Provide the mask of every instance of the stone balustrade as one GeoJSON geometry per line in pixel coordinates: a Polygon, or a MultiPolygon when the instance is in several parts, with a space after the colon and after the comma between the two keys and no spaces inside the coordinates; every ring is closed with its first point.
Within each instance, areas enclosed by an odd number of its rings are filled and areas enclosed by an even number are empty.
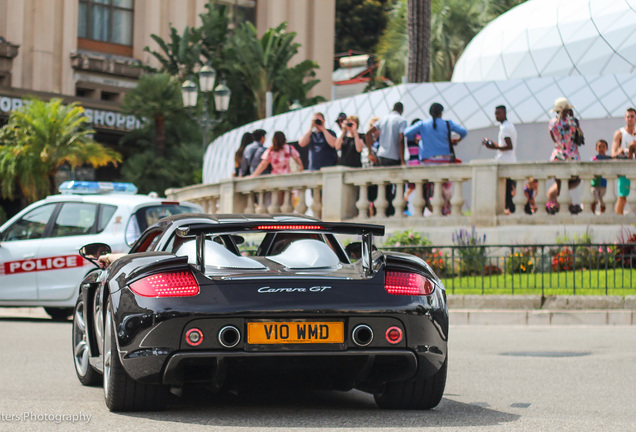
{"type": "Polygon", "coordinates": [[[617,199],[615,182],[619,175],[628,176],[636,188],[636,161],[574,162],[525,162],[505,164],[489,160],[476,160],[465,164],[450,164],[354,169],[339,166],[326,168],[318,172],[293,173],[285,175],[227,179],[215,184],[204,184],[166,191],[167,198],[174,200],[187,200],[201,204],[207,213],[306,213],[310,208],[312,214],[329,221],[352,221],[381,223],[390,228],[415,228],[422,225],[446,227],[471,224],[477,227],[492,227],[521,224],[526,225],[546,225],[629,224],[635,222],[636,192],[631,193],[627,200],[630,214],[616,215],[613,208],[617,199]],[[597,175],[603,176],[608,183],[605,199],[607,210],[604,214],[595,214],[590,211],[593,198],[589,182],[597,175]],[[451,182],[450,214],[444,215],[442,194],[434,193],[430,202],[431,208],[425,211],[423,191],[427,183],[432,183],[435,191],[440,191],[446,182],[451,182]],[[523,210],[526,200],[522,186],[531,176],[538,180],[538,192],[536,198],[538,212],[532,215],[525,214],[523,210]],[[544,210],[547,201],[546,192],[555,178],[562,179],[563,188],[559,197],[561,211],[554,216],[544,210]],[[577,175],[582,181],[577,189],[584,212],[574,215],[567,210],[573,199],[567,191],[567,180],[577,175]],[[513,199],[517,209],[514,214],[504,214],[505,181],[508,177],[517,182],[517,192],[513,199]],[[414,188],[409,199],[412,216],[405,216],[404,211],[408,205],[403,193],[410,183],[414,188]],[[387,199],[386,185],[396,184],[399,192],[390,204],[387,199]],[[391,203],[396,210],[394,215],[386,218],[385,210],[391,203]],[[368,192],[377,188],[377,198],[371,204],[368,192]]]}

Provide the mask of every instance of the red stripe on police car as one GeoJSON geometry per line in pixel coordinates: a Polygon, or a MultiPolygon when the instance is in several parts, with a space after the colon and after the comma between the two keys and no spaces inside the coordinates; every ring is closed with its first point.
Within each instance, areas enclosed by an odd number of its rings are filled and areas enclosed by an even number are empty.
{"type": "Polygon", "coordinates": [[[42,271],[54,270],[81,267],[84,265],[84,261],[80,255],[68,255],[64,256],[59,256],[43,258],[36,258],[9,262],[5,262],[3,267],[5,275],[42,271]]]}

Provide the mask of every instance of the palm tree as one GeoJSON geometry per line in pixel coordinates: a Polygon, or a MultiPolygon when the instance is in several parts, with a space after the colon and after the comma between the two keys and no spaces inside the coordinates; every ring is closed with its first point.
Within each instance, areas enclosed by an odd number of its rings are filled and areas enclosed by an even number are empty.
{"type": "Polygon", "coordinates": [[[8,124],[0,130],[0,163],[1,193],[4,198],[13,199],[16,185],[29,203],[54,193],[54,178],[61,165],[68,164],[72,169],[86,164],[99,167],[121,162],[121,156],[116,152],[94,141],[91,136],[96,132],[87,127],[88,119],[84,113],[84,109],[76,103],[63,105],[61,99],[53,99],[48,102],[32,98],[23,107],[11,113],[8,124]]]}
{"type": "Polygon", "coordinates": [[[156,42],[161,51],[152,50],[147,46],[143,49],[155,57],[161,65],[160,70],[150,66],[144,66],[145,69],[153,73],[159,72],[166,72],[173,76],[178,76],[182,81],[192,75],[200,62],[201,58],[201,30],[186,27],[181,35],[177,31],[174,27],[170,26],[170,41],[166,42],[159,36],[155,34],[151,34],[151,38],[156,42]]]}
{"type": "Polygon", "coordinates": [[[408,21],[407,25],[408,31],[408,62],[407,77],[409,83],[417,83],[429,81],[430,71],[430,49],[431,27],[431,0],[408,0],[408,21]]]}
{"type": "Polygon", "coordinates": [[[157,73],[142,76],[137,83],[135,88],[126,94],[122,107],[124,111],[130,113],[143,120],[152,119],[154,126],[154,138],[155,142],[156,156],[163,157],[166,149],[165,126],[166,115],[177,113],[183,109],[181,97],[181,88],[177,80],[167,73],[157,73]]]}
{"type": "Polygon", "coordinates": [[[406,0],[396,0],[394,5],[389,14],[389,19],[387,27],[381,37],[376,49],[376,53],[379,60],[378,76],[386,78],[395,83],[399,83],[405,75],[406,69],[405,59],[408,57],[408,38],[406,22],[407,20],[407,7],[406,0]]]}
{"type": "MultiPolygon", "coordinates": [[[[381,64],[377,74],[399,83],[405,74],[407,57],[413,64],[408,70],[414,70],[419,67],[426,69],[426,64],[430,62],[430,79],[434,81],[450,80],[454,66],[467,44],[488,22],[526,0],[396,0],[391,14],[391,18],[375,51],[381,64]],[[430,21],[430,53],[428,61],[425,54],[427,21],[430,21]],[[427,7],[430,2],[431,11],[428,19],[427,7]]],[[[409,82],[419,82],[420,78],[409,76],[409,82]]]]}
{"type": "Polygon", "coordinates": [[[493,11],[493,4],[500,4],[494,0],[440,0],[438,4],[438,8],[432,18],[431,26],[432,30],[431,39],[431,49],[433,54],[431,60],[432,79],[436,81],[446,81],[450,80],[456,63],[467,45],[478,32],[490,21],[499,15],[493,11]]]}
{"type": "MultiPolygon", "coordinates": [[[[256,29],[251,23],[247,22],[239,26],[233,39],[230,52],[233,59],[235,59],[234,72],[242,77],[249,88],[255,104],[257,118],[264,118],[266,114],[266,94],[272,91],[274,102],[284,93],[284,89],[288,88],[291,83],[303,82],[306,77],[311,77],[313,70],[318,67],[314,62],[308,61],[302,62],[294,69],[289,69],[288,64],[291,59],[298,51],[300,44],[293,42],[296,32],[286,32],[287,23],[283,23],[274,28],[269,29],[259,40],[256,29]]],[[[316,83],[311,82],[306,85],[310,88],[316,83]]],[[[301,90],[306,87],[301,86],[301,90]]]]}

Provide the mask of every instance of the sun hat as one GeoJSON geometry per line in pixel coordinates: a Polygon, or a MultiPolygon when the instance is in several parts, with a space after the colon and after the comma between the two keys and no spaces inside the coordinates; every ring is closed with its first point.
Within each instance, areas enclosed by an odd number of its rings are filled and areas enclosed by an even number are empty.
{"type": "Polygon", "coordinates": [[[554,106],[551,110],[551,112],[557,112],[557,113],[565,109],[574,109],[574,106],[569,103],[568,99],[564,97],[559,97],[561,98],[557,98],[554,102],[554,106]]]}

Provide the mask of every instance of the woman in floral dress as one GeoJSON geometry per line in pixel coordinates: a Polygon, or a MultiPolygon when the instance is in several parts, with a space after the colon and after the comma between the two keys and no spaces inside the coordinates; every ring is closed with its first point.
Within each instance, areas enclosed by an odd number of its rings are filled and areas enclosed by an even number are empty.
{"type": "Polygon", "coordinates": [[[252,175],[252,177],[257,176],[266,169],[268,165],[272,165],[271,174],[286,174],[291,173],[290,160],[293,158],[297,165],[299,171],[303,171],[303,166],[302,161],[298,152],[295,148],[286,143],[286,138],[283,132],[278,131],[274,133],[272,141],[272,146],[265,151],[261,158],[262,160],[252,175]]]}
{"type": "MultiPolygon", "coordinates": [[[[551,119],[548,126],[550,135],[555,145],[554,149],[551,156],[551,161],[579,161],[580,157],[579,153],[578,146],[575,142],[575,132],[580,131],[578,122],[573,115],[573,107],[566,98],[557,98],[554,107],[552,111],[557,113],[557,117],[551,119]]],[[[549,213],[555,213],[559,210],[558,196],[560,192],[561,181],[557,178],[555,182],[550,188],[547,193],[548,200],[547,209],[549,213]]],[[[568,190],[576,187],[580,182],[580,178],[576,177],[568,180],[568,190]]],[[[573,204],[570,208],[571,213],[576,213],[580,212],[580,206],[573,204]]]]}

